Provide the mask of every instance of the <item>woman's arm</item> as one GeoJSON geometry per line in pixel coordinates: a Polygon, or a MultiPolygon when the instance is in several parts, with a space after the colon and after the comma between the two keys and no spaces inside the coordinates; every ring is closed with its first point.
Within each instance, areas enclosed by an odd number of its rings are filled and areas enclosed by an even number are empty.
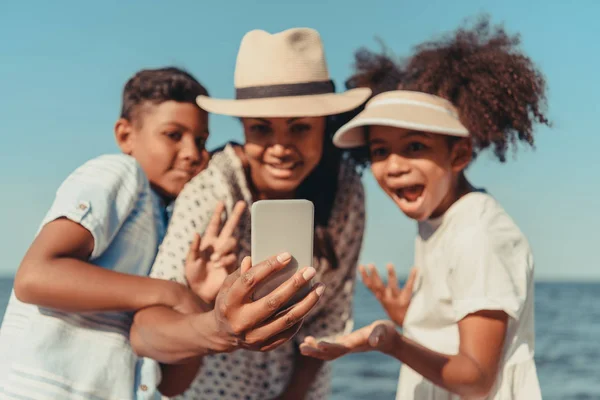
{"type": "Polygon", "coordinates": [[[249,257],[244,260],[241,267],[227,278],[217,296],[214,309],[205,313],[183,315],[165,307],[153,307],[139,311],[135,317],[131,332],[131,344],[138,355],[152,358],[162,363],[187,365],[173,366],[163,366],[164,378],[162,385],[167,391],[184,390],[190,385],[201,364],[199,358],[207,354],[232,351],[241,348],[262,351],[271,350],[288,341],[295,335],[306,316],[318,302],[324,289],[319,283],[298,303],[281,315],[272,316],[314,277],[314,268],[303,268],[268,295],[256,301],[251,301],[250,296],[257,284],[270,275],[279,271],[287,265],[291,259],[289,255],[281,255],[264,261],[252,267],[249,257]]]}

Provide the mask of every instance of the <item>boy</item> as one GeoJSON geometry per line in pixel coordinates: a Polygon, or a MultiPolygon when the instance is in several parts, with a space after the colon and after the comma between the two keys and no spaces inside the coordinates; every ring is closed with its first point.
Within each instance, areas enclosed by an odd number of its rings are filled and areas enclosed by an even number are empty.
{"type": "Polygon", "coordinates": [[[116,141],[123,154],[101,156],[87,162],[74,171],[61,185],[36,237],[20,265],[0,335],[0,397],[12,399],[33,398],[121,399],[157,397],[156,386],[160,378],[155,364],[139,359],[132,350],[129,341],[132,312],[149,306],[162,305],[186,313],[200,310],[197,296],[176,282],[151,279],[147,276],[167,227],[168,207],[189,180],[203,169],[209,157],[204,147],[208,136],[208,115],[195,104],[196,96],[207,95],[206,89],[188,73],[174,67],[140,71],[126,83],[123,93],[121,115],[114,127],[116,141]]]}

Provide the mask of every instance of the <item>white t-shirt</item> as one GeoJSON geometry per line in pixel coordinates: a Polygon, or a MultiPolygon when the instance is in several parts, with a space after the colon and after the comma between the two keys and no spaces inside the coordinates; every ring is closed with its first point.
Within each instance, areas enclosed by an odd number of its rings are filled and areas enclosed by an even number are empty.
{"type": "MultiPolygon", "coordinates": [[[[459,344],[458,322],[469,314],[482,310],[503,310],[510,316],[509,320],[499,375],[495,387],[487,399],[522,399],[533,400],[542,399],[534,361],[534,261],[528,241],[512,219],[493,197],[483,192],[473,192],[459,199],[442,217],[419,223],[415,249],[415,264],[419,269],[419,276],[403,326],[405,336],[432,350],[449,355],[458,354],[459,344]]],[[[396,399],[439,400],[453,400],[459,397],[435,385],[407,366],[402,365],[396,399]]]]}

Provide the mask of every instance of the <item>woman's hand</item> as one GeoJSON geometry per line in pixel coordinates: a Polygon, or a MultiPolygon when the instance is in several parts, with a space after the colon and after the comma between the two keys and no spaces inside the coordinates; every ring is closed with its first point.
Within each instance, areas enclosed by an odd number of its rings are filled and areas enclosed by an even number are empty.
{"type": "Polygon", "coordinates": [[[246,208],[245,202],[239,201],[235,206],[229,218],[221,229],[221,216],[225,210],[224,204],[219,202],[203,236],[195,234],[186,259],[185,270],[185,277],[191,289],[207,304],[213,303],[221,286],[226,278],[235,269],[237,258],[237,247],[238,243],[233,234],[246,208]]]}
{"type": "Polygon", "coordinates": [[[405,316],[411,301],[414,285],[417,275],[417,269],[413,267],[403,289],[399,287],[393,265],[387,264],[388,278],[387,287],[382,281],[373,265],[368,265],[368,271],[363,265],[359,266],[359,270],[364,284],[375,296],[382,305],[388,315],[398,326],[402,326],[404,321],[405,316]]]}
{"type": "Polygon", "coordinates": [[[209,325],[195,328],[209,333],[209,347],[212,352],[227,352],[242,348],[258,351],[269,351],[288,341],[297,333],[305,318],[317,303],[325,288],[323,284],[318,284],[299,302],[285,310],[279,310],[300,291],[317,274],[313,267],[304,267],[268,295],[255,301],[252,300],[252,292],[258,283],[285,267],[291,259],[290,253],[284,253],[262,262],[252,267],[249,256],[244,259],[240,268],[225,280],[216,297],[214,310],[210,312],[209,325]]]}
{"type": "Polygon", "coordinates": [[[380,320],[344,336],[339,337],[334,343],[325,341],[318,342],[314,337],[307,337],[300,346],[301,354],[327,361],[334,360],[347,354],[377,350],[385,353],[389,353],[393,349],[395,340],[401,335],[396,330],[394,323],[392,321],[380,320]]]}

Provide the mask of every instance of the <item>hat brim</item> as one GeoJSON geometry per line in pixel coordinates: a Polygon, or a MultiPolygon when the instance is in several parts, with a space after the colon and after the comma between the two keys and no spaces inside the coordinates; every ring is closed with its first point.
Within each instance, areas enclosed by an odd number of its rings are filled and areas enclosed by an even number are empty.
{"type": "Polygon", "coordinates": [[[364,103],[371,94],[371,90],[367,88],[358,88],[340,93],[332,93],[313,95],[278,97],[237,100],[211,98],[206,96],[198,96],[196,101],[200,108],[212,113],[240,117],[260,117],[264,118],[287,117],[312,117],[333,115],[343,113],[355,109],[364,103]]]}
{"type": "Polygon", "coordinates": [[[461,137],[469,137],[469,132],[458,119],[448,113],[429,108],[406,104],[401,106],[390,104],[366,109],[338,130],[334,136],[333,141],[336,146],[342,148],[353,148],[367,145],[364,127],[376,125],[394,127],[419,131],[461,137]]]}

